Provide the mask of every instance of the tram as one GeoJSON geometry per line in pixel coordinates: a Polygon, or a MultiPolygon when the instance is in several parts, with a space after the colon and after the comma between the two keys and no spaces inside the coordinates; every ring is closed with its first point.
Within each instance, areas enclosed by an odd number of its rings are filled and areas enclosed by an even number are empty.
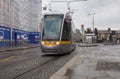
{"type": "Polygon", "coordinates": [[[75,46],[74,34],[72,24],[72,19],[70,14],[69,12],[65,14],[63,13],[46,13],[43,15],[43,19],[42,23],[43,29],[41,35],[42,33],[41,38],[41,52],[45,54],[61,54],[70,53],[73,49],[74,51],[76,44],[75,46]]]}

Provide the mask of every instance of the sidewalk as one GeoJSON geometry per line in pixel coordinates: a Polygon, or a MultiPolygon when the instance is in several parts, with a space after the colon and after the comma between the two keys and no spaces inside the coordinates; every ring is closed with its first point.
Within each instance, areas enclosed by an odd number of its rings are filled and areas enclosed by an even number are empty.
{"type": "Polygon", "coordinates": [[[79,42],[78,47],[91,47],[100,45],[101,44],[93,43],[80,43],[79,42]]]}
{"type": "Polygon", "coordinates": [[[2,46],[4,47],[0,47],[0,52],[12,51],[17,50],[21,50],[31,48],[40,47],[40,44],[31,44],[23,46],[18,46],[6,47],[2,46]]]}
{"type": "Polygon", "coordinates": [[[52,76],[51,77],[50,79],[120,79],[120,56],[119,58],[120,54],[119,52],[120,50],[120,46],[113,46],[109,47],[105,46],[96,46],[98,47],[87,48],[87,50],[85,46],[85,48],[80,48],[80,52],[72,59],[52,76]],[[115,50],[117,51],[114,51],[115,50]]]}

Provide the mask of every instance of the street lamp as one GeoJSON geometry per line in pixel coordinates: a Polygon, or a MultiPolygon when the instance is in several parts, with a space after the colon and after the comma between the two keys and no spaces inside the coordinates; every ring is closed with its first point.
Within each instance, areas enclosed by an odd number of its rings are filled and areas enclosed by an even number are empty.
{"type": "Polygon", "coordinates": [[[9,0],[9,21],[10,33],[10,44],[12,47],[12,19],[11,15],[13,14],[11,14],[12,10],[11,12],[12,8],[13,0],[9,0]]]}
{"type": "Polygon", "coordinates": [[[94,44],[95,37],[94,28],[94,17],[95,13],[91,13],[93,14],[87,14],[92,16],[92,20],[93,32],[93,38],[92,39],[94,44]]]}

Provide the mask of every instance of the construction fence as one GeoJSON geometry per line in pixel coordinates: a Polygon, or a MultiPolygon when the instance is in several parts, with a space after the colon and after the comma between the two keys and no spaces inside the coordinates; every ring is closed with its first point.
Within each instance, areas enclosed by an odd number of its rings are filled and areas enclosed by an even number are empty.
{"type": "Polygon", "coordinates": [[[29,32],[25,31],[12,28],[12,29],[8,27],[0,26],[0,46],[22,46],[30,44],[39,44],[40,42],[40,32],[29,32]]]}

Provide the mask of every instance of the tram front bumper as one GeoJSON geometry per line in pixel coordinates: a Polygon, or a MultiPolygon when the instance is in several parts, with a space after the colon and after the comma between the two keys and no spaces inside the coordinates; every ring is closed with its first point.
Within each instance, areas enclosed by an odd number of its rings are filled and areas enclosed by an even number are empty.
{"type": "Polygon", "coordinates": [[[54,53],[52,54],[57,53],[55,54],[59,53],[57,54],[61,53],[59,54],[64,53],[65,53],[69,51],[70,51],[70,45],[59,45],[51,46],[41,45],[41,49],[42,53],[54,53]]]}
{"type": "Polygon", "coordinates": [[[57,53],[61,52],[60,46],[59,45],[51,46],[41,45],[41,49],[42,53],[57,53]]]}

